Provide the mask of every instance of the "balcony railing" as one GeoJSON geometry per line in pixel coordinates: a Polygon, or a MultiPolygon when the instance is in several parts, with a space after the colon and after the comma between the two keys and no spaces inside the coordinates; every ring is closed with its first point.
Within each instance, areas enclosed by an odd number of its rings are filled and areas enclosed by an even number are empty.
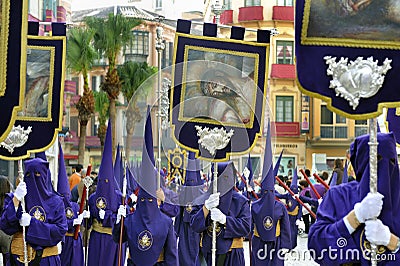
{"type": "Polygon", "coordinates": [[[272,64],[271,74],[271,78],[291,79],[295,79],[296,77],[296,72],[295,65],[291,64],[272,64]]]}
{"type": "Polygon", "coordinates": [[[250,6],[248,7],[243,7],[239,8],[239,13],[238,20],[239,22],[246,21],[263,20],[263,6],[250,6]]]}
{"type": "Polygon", "coordinates": [[[274,6],[273,9],[273,13],[272,18],[273,20],[286,21],[294,21],[294,7],[292,6],[274,6]]]}
{"type": "Polygon", "coordinates": [[[347,126],[321,126],[320,129],[321,138],[338,139],[347,139],[347,126]]]}
{"type": "Polygon", "coordinates": [[[271,126],[274,127],[275,127],[275,134],[273,131],[273,136],[280,137],[296,137],[300,136],[300,123],[298,122],[272,122],[271,126]]]}

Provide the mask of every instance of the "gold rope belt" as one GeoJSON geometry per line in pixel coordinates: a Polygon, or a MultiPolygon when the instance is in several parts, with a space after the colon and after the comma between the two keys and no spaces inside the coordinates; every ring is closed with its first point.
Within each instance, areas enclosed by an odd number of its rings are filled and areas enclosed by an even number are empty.
{"type": "Polygon", "coordinates": [[[112,228],[108,227],[104,227],[95,219],[93,220],[93,224],[92,226],[94,231],[101,233],[103,233],[107,234],[112,235],[112,228]]]}
{"type": "Polygon", "coordinates": [[[298,214],[299,206],[296,206],[296,207],[293,211],[289,212],[288,210],[288,215],[292,215],[293,216],[298,214]]]}
{"type": "MultiPolygon", "coordinates": [[[[163,262],[164,260],[164,251],[165,253],[164,249],[164,247],[161,252],[157,261],[158,262],[163,262]]],[[[130,259],[131,259],[131,255],[129,252],[128,257],[130,259]]]]}
{"type": "Polygon", "coordinates": [[[67,236],[73,237],[74,235],[74,233],[70,233],[68,232],[64,235],[67,236]]]}
{"type": "MultiPolygon", "coordinates": [[[[241,238],[233,238],[233,240],[229,250],[230,252],[233,249],[239,248],[243,248],[243,237],[239,237],[241,238]]],[[[201,233],[200,247],[203,247],[202,243],[203,239],[203,235],[201,233]]]]}
{"type": "MultiPolygon", "coordinates": [[[[275,236],[278,237],[280,236],[280,220],[278,220],[277,223],[276,228],[276,232],[275,236]]],[[[259,237],[260,237],[258,233],[256,225],[254,225],[254,236],[259,237]]]]}
{"type": "MultiPolygon", "coordinates": [[[[17,260],[21,261],[19,262],[24,262],[24,250],[23,245],[24,247],[22,232],[18,232],[13,235],[13,236],[11,244],[11,254],[19,256],[17,260]]],[[[43,251],[42,258],[51,256],[55,256],[59,254],[57,246],[50,246],[52,247],[47,247],[43,249],[43,251]]],[[[35,258],[36,254],[36,250],[34,249],[27,243],[28,262],[29,262],[35,258]]]]}

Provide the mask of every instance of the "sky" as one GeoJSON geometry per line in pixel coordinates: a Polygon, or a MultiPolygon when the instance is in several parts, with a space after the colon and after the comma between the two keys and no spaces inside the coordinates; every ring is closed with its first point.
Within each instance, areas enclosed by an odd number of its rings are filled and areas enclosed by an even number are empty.
{"type": "MultiPolygon", "coordinates": [[[[131,1],[127,0],[72,0],[72,11],[79,10],[87,9],[91,9],[97,7],[102,7],[111,6],[116,4],[120,5],[124,5],[128,3],[128,2],[132,2],[133,6],[135,4],[135,0],[131,1]]],[[[185,11],[193,11],[195,10],[202,11],[204,4],[204,0],[173,0],[185,11]]],[[[151,0],[141,0],[144,1],[153,1],[151,0]]],[[[136,2],[140,2],[140,0],[136,0],[136,2]]]]}

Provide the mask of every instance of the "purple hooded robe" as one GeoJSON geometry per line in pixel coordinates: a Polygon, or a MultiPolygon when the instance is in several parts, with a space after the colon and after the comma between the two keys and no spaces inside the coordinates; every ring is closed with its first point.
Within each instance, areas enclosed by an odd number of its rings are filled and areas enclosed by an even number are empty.
{"type": "Polygon", "coordinates": [[[179,240],[178,244],[179,256],[179,265],[196,266],[200,265],[199,255],[200,241],[200,234],[192,230],[190,226],[190,215],[193,208],[193,200],[201,195],[201,188],[203,183],[201,179],[200,170],[200,163],[198,159],[195,159],[195,156],[193,152],[189,152],[188,159],[188,166],[186,171],[185,182],[183,187],[184,189],[179,193],[180,203],[185,205],[180,207],[180,212],[176,217],[174,227],[179,240]]]}
{"type": "MultiPolygon", "coordinates": [[[[27,188],[27,195],[25,196],[26,212],[32,216],[30,224],[26,229],[26,242],[36,251],[36,255],[46,248],[56,246],[59,242],[63,240],[64,236],[67,231],[67,225],[64,205],[61,197],[53,192],[52,188],[48,188],[48,177],[49,163],[40,158],[35,158],[24,162],[25,169],[24,174],[24,178],[27,188]]],[[[22,213],[21,203],[16,211],[12,200],[14,195],[11,193],[6,196],[4,204],[4,209],[0,221],[0,229],[9,235],[14,235],[19,232],[22,232],[22,228],[19,223],[22,213]]],[[[41,258],[40,263],[41,266],[54,266],[61,265],[60,258],[58,254],[41,258]]],[[[7,263],[7,265],[11,265],[10,261],[14,259],[15,265],[25,265],[17,260],[18,256],[11,254],[10,260],[7,263]]]]}
{"type": "MultiPolygon", "coordinates": [[[[242,239],[248,235],[251,229],[251,218],[249,202],[243,195],[233,190],[236,176],[233,161],[226,163],[218,163],[218,190],[220,193],[220,202],[218,207],[226,216],[226,225],[218,225],[217,232],[217,261],[221,261],[226,266],[238,266],[245,265],[244,254],[243,248],[231,248],[233,242],[242,239]]],[[[203,206],[205,200],[209,198],[211,192],[207,192],[198,198],[193,205],[198,205],[193,208],[191,214],[191,227],[195,232],[202,233],[201,250],[204,257],[209,266],[212,262],[212,255],[211,251],[212,243],[212,222],[210,212],[206,218],[204,217],[203,206]]],[[[210,191],[214,187],[211,184],[210,191]]]]}
{"type": "MultiPolygon", "coordinates": [[[[316,222],[310,227],[308,247],[315,251],[315,261],[323,265],[340,265],[350,263],[350,265],[370,265],[370,261],[368,256],[364,257],[363,252],[367,255],[370,245],[365,237],[364,224],[360,225],[352,234],[349,233],[343,219],[349,212],[353,210],[355,204],[363,199],[369,191],[369,135],[364,135],[357,138],[350,146],[351,162],[354,168],[358,182],[351,182],[335,186],[329,189],[318,209],[316,222]],[[328,249],[332,249],[331,253],[337,257],[329,256],[328,249]]],[[[388,226],[391,232],[397,236],[400,236],[400,218],[399,214],[400,200],[400,194],[398,190],[400,186],[400,180],[398,163],[396,149],[396,142],[393,133],[386,134],[382,133],[377,134],[378,144],[378,192],[384,195],[383,202],[383,207],[379,218],[384,224],[388,226]]],[[[378,249],[378,254],[382,257],[395,256],[395,260],[389,260],[379,261],[377,265],[399,265],[400,257],[400,252],[393,254],[381,245],[378,249]]]]}
{"type": "Polygon", "coordinates": [[[62,244],[62,251],[60,255],[61,264],[64,266],[84,266],[84,258],[82,240],[80,231],[77,238],[75,241],[74,236],[75,229],[73,225],[73,220],[77,218],[79,213],[79,205],[75,202],[71,202],[71,193],[69,187],[68,179],[66,171],[63,152],[61,145],[59,143],[59,168],[58,175],[57,192],[63,196],[63,200],[65,209],[65,215],[67,220],[68,230],[63,243],[62,244]]]}
{"type": "Polygon", "coordinates": [[[259,200],[253,202],[251,211],[254,228],[251,244],[252,244],[252,265],[256,266],[260,265],[261,266],[268,265],[275,266],[283,265],[284,262],[278,254],[279,250],[285,248],[289,249],[291,246],[291,235],[289,218],[284,204],[279,201],[275,200],[275,194],[274,190],[275,176],[281,160],[279,158],[274,170],[272,167],[272,149],[269,127],[266,139],[266,148],[264,156],[263,171],[262,173],[263,179],[261,183],[261,196],[259,200]]]}
{"type": "MultiPolygon", "coordinates": [[[[176,238],[174,229],[172,219],[163,213],[162,213],[157,204],[156,193],[156,179],[155,164],[153,152],[153,146],[151,118],[148,107],[145,129],[145,141],[143,146],[141,171],[138,182],[140,187],[138,195],[138,200],[135,211],[124,219],[124,224],[122,242],[128,242],[130,257],[128,260],[128,265],[133,266],[151,266],[155,265],[162,266],[178,266],[176,238]]],[[[120,236],[121,222],[113,226],[113,237],[114,241],[118,242],[120,236]]]]}
{"type": "MultiPolygon", "coordinates": [[[[99,171],[96,192],[91,195],[88,202],[91,214],[90,221],[92,228],[89,241],[88,260],[88,266],[109,265],[118,265],[118,244],[113,241],[112,234],[112,227],[115,222],[118,207],[122,202],[122,195],[118,188],[116,187],[117,183],[114,177],[112,161],[111,127],[111,121],[109,121],[106,135],[103,155],[99,171]],[[99,212],[102,208],[105,212],[104,219],[100,219],[99,212]]],[[[122,253],[122,261],[124,261],[125,252],[122,253]]],[[[126,250],[124,246],[122,250],[126,250]]]]}

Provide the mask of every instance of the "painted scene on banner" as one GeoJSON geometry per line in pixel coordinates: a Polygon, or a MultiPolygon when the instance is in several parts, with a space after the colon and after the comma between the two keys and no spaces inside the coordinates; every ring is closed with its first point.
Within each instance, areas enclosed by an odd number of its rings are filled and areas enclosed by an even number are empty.
{"type": "Polygon", "coordinates": [[[213,119],[228,125],[243,127],[251,127],[253,123],[253,116],[255,108],[257,87],[254,82],[255,64],[256,60],[254,55],[248,56],[244,55],[230,54],[226,51],[206,51],[196,48],[188,50],[187,57],[187,62],[189,62],[184,69],[185,82],[183,86],[182,112],[180,114],[180,121],[186,121],[194,119],[207,123],[213,123],[213,119]]]}
{"type": "Polygon", "coordinates": [[[400,1],[396,0],[333,0],[329,1],[321,0],[306,0],[306,5],[310,6],[310,12],[305,12],[304,17],[309,21],[306,34],[308,38],[329,38],[356,39],[383,42],[400,42],[400,1]]]}

